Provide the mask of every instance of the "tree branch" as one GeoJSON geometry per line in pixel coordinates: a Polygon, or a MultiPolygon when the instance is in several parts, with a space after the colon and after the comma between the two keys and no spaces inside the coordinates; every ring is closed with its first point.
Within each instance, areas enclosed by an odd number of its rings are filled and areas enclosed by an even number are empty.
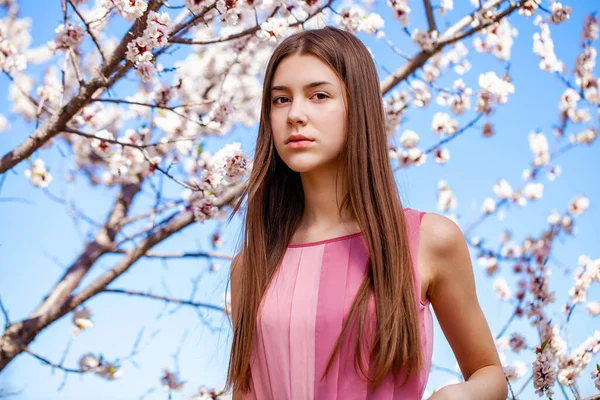
{"type": "MultiPolygon", "coordinates": [[[[162,253],[148,252],[142,256],[148,258],[170,259],[177,258],[215,258],[229,260],[233,259],[233,255],[217,252],[188,252],[166,253],[162,253]]],[[[128,254],[129,251],[121,249],[117,249],[110,252],[112,253],[119,254],[128,254]]]]}
{"type": "Polygon", "coordinates": [[[63,366],[62,363],[60,364],[55,363],[35,353],[28,348],[25,348],[23,351],[37,359],[43,363],[48,365],[54,368],[61,370],[65,372],[70,373],[84,374],[90,372],[85,370],[68,368],[63,366]]]}
{"type": "Polygon", "coordinates": [[[106,60],[102,50],[99,42],[88,23],[72,1],[73,0],[67,0],[73,9],[85,26],[87,31],[95,45],[101,57],[102,61],[103,65],[104,64],[106,60]]]}
{"type": "MultiPolygon", "coordinates": [[[[69,120],[87,104],[98,89],[109,86],[109,79],[117,69],[119,65],[125,57],[128,43],[140,35],[147,26],[147,16],[150,11],[157,11],[161,4],[162,0],[151,0],[144,15],[136,20],[131,28],[125,35],[111,56],[110,60],[102,66],[96,75],[83,86],[79,88],[78,92],[57,114],[53,116],[41,127],[35,130],[32,135],[0,159],[0,174],[5,172],[29,156],[36,150],[62,131],[66,126],[69,120]]],[[[131,63],[127,62],[120,71],[122,75],[132,67],[131,63]]]]}
{"type": "MultiPolygon", "coordinates": [[[[464,33],[460,33],[463,29],[467,28],[476,17],[477,11],[464,17],[440,35],[438,42],[433,51],[421,51],[411,59],[382,81],[381,86],[381,91],[384,96],[398,84],[424,65],[433,55],[441,51],[444,47],[461,39],[469,36],[479,31],[510,14],[520,7],[522,0],[511,5],[504,11],[486,24],[480,24],[476,27],[464,33]]],[[[481,7],[486,10],[495,7],[504,2],[504,0],[490,0],[481,7]]]]}
{"type": "Polygon", "coordinates": [[[225,311],[223,307],[213,305],[208,303],[196,302],[189,300],[178,299],[167,296],[156,295],[148,292],[143,292],[131,290],[123,289],[108,289],[108,288],[100,291],[99,293],[110,293],[123,294],[131,296],[143,297],[151,299],[164,301],[164,302],[191,306],[196,308],[201,307],[223,312],[225,311]]]}
{"type": "Polygon", "coordinates": [[[431,0],[423,0],[427,20],[429,29],[429,32],[436,31],[437,31],[436,23],[435,20],[431,3],[431,0]]]}

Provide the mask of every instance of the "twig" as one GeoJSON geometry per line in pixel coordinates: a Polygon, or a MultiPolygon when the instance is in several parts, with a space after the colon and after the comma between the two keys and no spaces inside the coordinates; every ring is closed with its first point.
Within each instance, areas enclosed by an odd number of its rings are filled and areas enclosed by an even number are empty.
{"type": "Polygon", "coordinates": [[[73,4],[72,0],[67,0],[73,9],[85,26],[87,31],[95,45],[102,59],[102,63],[104,64],[106,60],[98,40],[90,27],[88,23],[75,5],[76,4],[73,4]]]}
{"type": "Polygon", "coordinates": [[[63,371],[69,373],[84,374],[91,371],[88,371],[80,369],[65,368],[62,364],[57,364],[52,362],[47,359],[40,356],[29,349],[30,348],[25,347],[24,351],[45,364],[46,364],[52,367],[63,371]]]}
{"type": "MultiPolygon", "coordinates": [[[[148,258],[170,259],[177,258],[198,258],[202,257],[209,258],[215,258],[219,259],[232,260],[233,256],[229,254],[222,253],[216,252],[192,252],[170,253],[162,253],[148,252],[142,256],[148,258]]],[[[126,254],[130,252],[127,250],[119,249],[115,249],[109,253],[122,254],[126,254]]]]}
{"type": "Polygon", "coordinates": [[[188,300],[178,299],[167,296],[154,295],[152,293],[136,291],[124,289],[113,289],[105,288],[98,293],[111,293],[124,294],[132,296],[142,297],[151,299],[163,301],[169,303],[188,305],[196,308],[200,307],[207,308],[213,310],[224,312],[224,307],[216,306],[211,304],[199,302],[195,302],[188,300]]]}
{"type": "Polygon", "coordinates": [[[0,296],[0,310],[2,311],[4,319],[5,319],[5,331],[10,325],[10,321],[7,309],[5,308],[0,296]]]}
{"type": "Polygon", "coordinates": [[[430,0],[423,0],[427,20],[429,29],[429,32],[436,31],[437,31],[437,29],[432,7],[431,2],[430,0]]]}

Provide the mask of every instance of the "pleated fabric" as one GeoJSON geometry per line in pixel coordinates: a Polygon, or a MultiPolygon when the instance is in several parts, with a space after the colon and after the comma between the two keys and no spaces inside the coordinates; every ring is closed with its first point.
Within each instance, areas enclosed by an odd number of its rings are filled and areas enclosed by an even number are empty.
{"type": "MultiPolygon", "coordinates": [[[[415,275],[415,297],[419,318],[422,349],[425,361],[423,369],[412,375],[410,380],[404,385],[405,372],[400,373],[396,381],[391,372],[373,394],[367,392],[367,380],[354,368],[354,348],[356,341],[355,329],[345,336],[341,346],[327,375],[322,380],[326,365],[365,273],[368,256],[367,247],[361,232],[313,243],[290,245],[262,301],[252,349],[250,391],[242,396],[243,400],[328,400],[332,399],[365,400],[422,399],[431,366],[433,343],[433,329],[432,316],[429,300],[420,301],[420,278],[417,266],[417,254],[421,218],[425,213],[409,208],[404,208],[415,275]]],[[[371,338],[375,315],[374,299],[372,295],[369,306],[370,324],[364,337],[371,338]]],[[[362,346],[364,355],[368,355],[366,341],[362,346]]],[[[363,356],[365,365],[368,371],[368,357],[363,356]]]]}

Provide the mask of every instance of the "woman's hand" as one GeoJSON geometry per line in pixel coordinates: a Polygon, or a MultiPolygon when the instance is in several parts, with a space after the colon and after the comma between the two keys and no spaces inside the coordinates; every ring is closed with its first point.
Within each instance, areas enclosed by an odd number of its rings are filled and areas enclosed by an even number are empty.
{"type": "Polygon", "coordinates": [[[435,392],[428,400],[471,400],[471,397],[464,383],[459,383],[446,386],[435,392]]]}

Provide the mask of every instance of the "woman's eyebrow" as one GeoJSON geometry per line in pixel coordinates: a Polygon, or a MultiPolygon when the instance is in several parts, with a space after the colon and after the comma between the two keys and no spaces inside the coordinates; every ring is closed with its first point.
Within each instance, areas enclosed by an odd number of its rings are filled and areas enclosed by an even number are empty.
{"type": "MultiPolygon", "coordinates": [[[[318,81],[307,84],[302,88],[304,89],[312,88],[314,87],[324,85],[329,85],[333,86],[334,85],[327,81],[318,81]]],[[[271,86],[271,91],[280,90],[288,90],[290,89],[286,86],[281,85],[271,86]]]]}

